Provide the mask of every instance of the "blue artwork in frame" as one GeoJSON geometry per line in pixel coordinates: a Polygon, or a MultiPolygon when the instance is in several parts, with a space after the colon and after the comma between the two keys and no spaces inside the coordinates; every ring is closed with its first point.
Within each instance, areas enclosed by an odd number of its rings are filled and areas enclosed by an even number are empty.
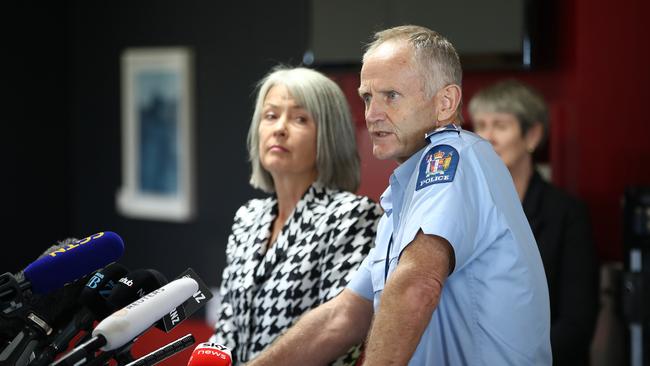
{"type": "Polygon", "coordinates": [[[128,217],[157,220],[186,221],[193,217],[194,211],[192,132],[192,79],[190,71],[191,53],[185,48],[153,48],[149,49],[127,49],[122,56],[122,143],[123,183],[117,195],[117,207],[119,212],[128,217]]]}

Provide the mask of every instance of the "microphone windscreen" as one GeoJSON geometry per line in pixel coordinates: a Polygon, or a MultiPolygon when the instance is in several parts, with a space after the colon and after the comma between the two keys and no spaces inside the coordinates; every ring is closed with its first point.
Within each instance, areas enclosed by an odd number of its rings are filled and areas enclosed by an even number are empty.
{"type": "Polygon", "coordinates": [[[226,347],[215,343],[205,342],[197,346],[193,352],[188,362],[187,366],[232,366],[232,356],[230,350],[226,347]]]}
{"type": "Polygon", "coordinates": [[[90,278],[81,292],[79,302],[83,305],[95,315],[95,319],[103,319],[115,310],[110,307],[107,300],[120,279],[128,274],[128,269],[115,261],[107,266],[95,272],[90,278]]]}
{"type": "Polygon", "coordinates": [[[105,266],[121,257],[124,251],[124,243],[118,235],[112,232],[101,232],[67,245],[65,248],[55,250],[32,263],[24,271],[25,278],[30,281],[33,293],[44,294],[61,287],[105,266]]]}
{"type": "Polygon", "coordinates": [[[167,279],[158,271],[151,269],[138,269],[130,272],[118,280],[107,300],[108,305],[111,313],[133,302],[147,294],[167,284],[167,279]]]}
{"type": "Polygon", "coordinates": [[[101,335],[106,339],[106,345],[102,347],[102,351],[110,351],[122,346],[136,337],[173,309],[181,304],[198,291],[198,284],[193,278],[180,278],[146,295],[112,314],[97,325],[92,333],[93,337],[101,335]]]}

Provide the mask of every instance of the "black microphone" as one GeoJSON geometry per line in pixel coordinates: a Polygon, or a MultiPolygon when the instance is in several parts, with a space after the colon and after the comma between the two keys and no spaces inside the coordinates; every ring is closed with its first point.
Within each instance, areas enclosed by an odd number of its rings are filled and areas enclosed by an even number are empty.
{"type": "MultiPolygon", "coordinates": [[[[0,275],[0,287],[2,294],[0,297],[0,346],[5,344],[12,340],[24,327],[26,318],[29,311],[28,303],[32,300],[30,291],[22,292],[26,289],[25,285],[26,281],[23,270],[15,275],[8,273],[0,275]]],[[[36,259],[41,259],[49,253],[66,247],[79,239],[70,238],[59,242],[55,245],[49,248],[41,255],[36,259]]]]}
{"type": "Polygon", "coordinates": [[[134,361],[125,365],[126,366],[152,366],[178,353],[195,343],[195,338],[191,333],[184,336],[134,361]]]}
{"type": "Polygon", "coordinates": [[[4,349],[0,354],[0,365],[24,366],[31,362],[35,354],[39,353],[40,349],[54,330],[64,325],[70,321],[79,307],[77,300],[85,281],[81,280],[57,290],[47,295],[31,297],[25,309],[28,309],[23,328],[4,349]]]}
{"type": "Polygon", "coordinates": [[[106,302],[109,307],[109,314],[123,307],[144,296],[154,290],[168,283],[167,278],[161,273],[154,269],[138,269],[130,272],[118,280],[113,290],[106,300],[106,302]]]}
{"type": "MultiPolygon", "coordinates": [[[[61,290],[49,296],[41,296],[33,294],[29,289],[30,281],[25,279],[24,269],[15,275],[8,273],[3,274],[0,278],[0,336],[2,353],[0,353],[0,365],[23,362],[19,360],[23,357],[27,359],[32,357],[32,351],[36,349],[53,328],[53,318],[60,317],[61,322],[70,316],[69,310],[75,306],[74,302],[70,303],[69,298],[65,298],[65,293],[76,292],[77,288],[69,288],[65,291],[61,290]],[[63,304],[63,308],[58,306],[63,304]]],[[[79,239],[70,238],[59,242],[40,255],[34,263],[38,262],[51,253],[66,248],[79,239]]]]}
{"type": "Polygon", "coordinates": [[[31,364],[31,366],[45,366],[51,363],[58,353],[65,351],[73,337],[83,330],[89,330],[92,326],[94,321],[103,319],[116,309],[110,308],[107,303],[107,299],[118,282],[119,279],[126,275],[128,271],[126,267],[118,263],[112,263],[93,274],[82,290],[78,301],[84,306],[80,311],[76,313],[73,319],[62,331],[57,334],[52,342],[41,351],[39,356],[31,364]]]}

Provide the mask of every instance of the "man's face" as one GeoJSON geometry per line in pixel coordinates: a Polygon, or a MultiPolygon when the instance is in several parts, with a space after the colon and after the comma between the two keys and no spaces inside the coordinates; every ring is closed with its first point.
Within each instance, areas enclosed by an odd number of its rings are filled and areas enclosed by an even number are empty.
{"type": "Polygon", "coordinates": [[[365,105],[365,115],[366,123],[373,145],[373,155],[379,159],[394,159],[401,163],[405,161],[413,154],[426,145],[425,134],[435,128],[436,124],[435,96],[427,96],[424,87],[425,79],[415,61],[412,48],[405,41],[387,41],[367,55],[361,71],[359,93],[365,105]]]}

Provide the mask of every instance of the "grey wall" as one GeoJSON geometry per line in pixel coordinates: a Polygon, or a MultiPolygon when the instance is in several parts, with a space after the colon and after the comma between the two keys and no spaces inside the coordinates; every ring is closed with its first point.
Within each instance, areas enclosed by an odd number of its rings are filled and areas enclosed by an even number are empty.
{"type": "MultiPolygon", "coordinates": [[[[224,249],[234,213],[246,200],[262,194],[249,187],[245,140],[252,108],[254,84],[276,63],[298,64],[307,45],[307,4],[301,1],[249,2],[163,1],[146,0],[99,3],[78,1],[44,9],[38,5],[29,6],[23,11],[27,15],[38,13],[46,20],[30,22],[38,40],[38,51],[31,50],[31,56],[39,55],[39,61],[29,65],[42,65],[60,85],[46,84],[41,94],[48,94],[48,111],[35,110],[37,125],[30,121],[28,113],[19,117],[20,128],[3,159],[15,163],[15,169],[32,171],[32,162],[40,155],[39,163],[51,171],[54,185],[45,184],[48,202],[42,203],[43,214],[6,217],[11,238],[21,239],[26,234],[14,226],[23,222],[42,230],[42,234],[28,243],[19,253],[4,258],[0,272],[22,268],[56,240],[71,236],[81,237],[103,230],[115,231],[125,240],[126,252],[120,262],[131,268],[156,268],[171,279],[188,267],[193,267],[209,285],[218,285],[224,263],[224,249]],[[121,216],[116,212],[115,195],[121,184],[120,111],[120,54],[126,47],[185,46],[193,49],[195,72],[195,136],[197,216],[192,222],[182,224],[130,219],[121,216]],[[31,157],[8,155],[26,143],[34,150],[31,157]],[[46,143],[28,142],[36,131],[46,143]]],[[[17,192],[9,207],[24,207],[25,198],[33,195],[32,189],[22,187],[27,183],[42,187],[48,174],[41,172],[18,180],[10,188],[17,192]]],[[[30,102],[29,107],[40,108],[31,104],[33,87],[23,87],[16,99],[30,102]]],[[[41,77],[31,75],[15,84],[34,83],[41,77]]],[[[30,37],[18,33],[19,41],[30,37]]]]}

